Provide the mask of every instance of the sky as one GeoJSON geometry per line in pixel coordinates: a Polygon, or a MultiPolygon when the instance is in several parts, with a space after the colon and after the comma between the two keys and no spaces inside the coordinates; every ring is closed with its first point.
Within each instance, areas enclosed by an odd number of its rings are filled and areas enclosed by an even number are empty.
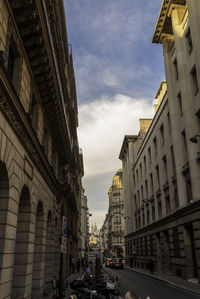
{"type": "Polygon", "coordinates": [[[163,0],[64,0],[67,25],[68,39],[72,47],[77,92],[79,124],[78,131],[79,146],[83,149],[84,169],[83,186],[87,197],[89,210],[92,215],[89,223],[96,223],[99,229],[102,225],[108,210],[108,190],[112,183],[112,179],[118,169],[123,167],[118,157],[125,135],[139,134],[139,118],[153,118],[153,107],[154,99],[161,82],[165,78],[162,47],[158,44],[152,44],[152,39],[161,6],[163,0]]]}

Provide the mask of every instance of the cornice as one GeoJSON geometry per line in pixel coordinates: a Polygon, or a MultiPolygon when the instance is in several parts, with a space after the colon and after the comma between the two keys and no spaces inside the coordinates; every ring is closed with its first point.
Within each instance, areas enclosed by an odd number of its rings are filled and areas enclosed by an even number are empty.
{"type": "Polygon", "coordinates": [[[185,6],[186,4],[186,0],[163,0],[162,6],[160,12],[156,26],[154,33],[152,42],[155,43],[162,43],[162,42],[161,38],[162,34],[169,35],[173,35],[172,24],[171,20],[171,16],[168,15],[168,13],[172,4],[183,5],[185,6]]]}
{"type": "Polygon", "coordinates": [[[58,194],[59,186],[53,173],[51,167],[45,157],[36,135],[30,126],[28,119],[19,99],[17,94],[12,86],[9,82],[5,69],[0,61],[0,108],[12,128],[21,142],[34,163],[39,171],[40,172],[52,191],[53,192],[58,194]]]}

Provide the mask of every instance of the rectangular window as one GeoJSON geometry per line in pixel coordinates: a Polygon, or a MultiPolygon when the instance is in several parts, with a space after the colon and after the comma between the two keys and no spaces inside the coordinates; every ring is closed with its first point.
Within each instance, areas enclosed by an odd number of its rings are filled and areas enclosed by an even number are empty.
{"type": "Polygon", "coordinates": [[[151,186],[152,196],[153,194],[154,189],[153,186],[153,177],[151,172],[150,177],[151,186]]]}
{"type": "Polygon", "coordinates": [[[148,183],[146,179],[145,182],[145,187],[146,191],[145,189],[146,193],[146,199],[148,199],[148,183]]]}
{"type": "Polygon", "coordinates": [[[167,165],[166,154],[163,158],[163,172],[164,184],[167,180],[168,182],[168,170],[167,165]]]}
{"type": "Polygon", "coordinates": [[[199,89],[198,88],[198,83],[197,74],[196,67],[195,65],[191,71],[191,74],[193,86],[195,95],[197,94],[199,89]]]}
{"type": "Polygon", "coordinates": [[[146,160],[146,156],[144,156],[144,166],[145,172],[147,169],[146,160]]]}
{"type": "Polygon", "coordinates": [[[143,174],[142,171],[142,163],[140,163],[140,171],[141,179],[143,174]]]}
{"type": "Polygon", "coordinates": [[[37,130],[38,120],[38,104],[34,95],[33,94],[32,99],[30,106],[29,113],[33,129],[34,129],[36,133],[37,130]]]}
{"type": "Polygon", "coordinates": [[[158,188],[160,189],[160,176],[159,171],[159,167],[157,164],[156,169],[157,183],[158,188]]]}
{"type": "Polygon", "coordinates": [[[178,70],[177,59],[176,57],[173,63],[174,72],[176,80],[178,80],[179,76],[178,70]]]}
{"type": "Polygon", "coordinates": [[[148,150],[149,162],[149,164],[151,164],[151,148],[149,146],[148,150]]]}
{"type": "Polygon", "coordinates": [[[162,208],[161,199],[159,195],[158,200],[158,217],[161,218],[162,216],[162,208]]]}
{"type": "Polygon", "coordinates": [[[175,208],[178,208],[179,206],[179,201],[178,194],[177,190],[174,190],[174,196],[175,208]]]}
{"type": "Polygon", "coordinates": [[[182,141],[183,147],[182,151],[183,153],[184,162],[185,164],[188,160],[187,146],[186,139],[185,130],[181,133],[182,137],[182,141]]]}
{"type": "Polygon", "coordinates": [[[192,40],[190,28],[188,28],[188,30],[186,34],[186,38],[187,42],[189,55],[190,55],[193,49],[193,45],[192,40]]]}
{"type": "Polygon", "coordinates": [[[157,141],[156,136],[153,140],[154,148],[155,155],[157,155],[157,141]]]}
{"type": "Polygon", "coordinates": [[[167,116],[168,122],[169,134],[171,134],[171,121],[170,114],[168,111],[167,116]]]}
{"type": "Polygon", "coordinates": [[[135,173],[133,176],[134,186],[136,186],[135,173]]]}
{"type": "Polygon", "coordinates": [[[171,146],[171,156],[172,162],[173,174],[175,174],[175,160],[174,155],[173,146],[171,146]]]}
{"type": "Polygon", "coordinates": [[[13,84],[16,89],[18,88],[19,80],[19,74],[20,58],[18,50],[15,42],[12,36],[11,35],[10,46],[8,56],[8,69],[7,67],[8,74],[13,84]]]}
{"type": "Polygon", "coordinates": [[[167,215],[170,214],[171,210],[170,197],[168,196],[166,196],[166,213],[167,215]]]}
{"type": "Polygon", "coordinates": [[[160,128],[160,131],[161,141],[163,145],[165,141],[164,131],[164,128],[163,123],[160,128]]]}
{"type": "Polygon", "coordinates": [[[177,95],[179,108],[180,115],[182,118],[183,114],[182,101],[181,93],[179,91],[178,97],[177,95]]]}

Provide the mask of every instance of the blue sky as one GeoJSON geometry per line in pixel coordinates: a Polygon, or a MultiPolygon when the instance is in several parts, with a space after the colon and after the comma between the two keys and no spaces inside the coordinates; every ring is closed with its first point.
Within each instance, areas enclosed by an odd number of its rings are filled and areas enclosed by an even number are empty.
{"type": "Polygon", "coordinates": [[[93,214],[92,221],[100,225],[108,208],[108,200],[107,195],[108,189],[112,183],[112,178],[117,169],[121,167],[121,163],[118,158],[124,135],[129,134],[137,134],[139,129],[139,118],[153,117],[153,101],[161,81],[165,79],[162,50],[161,45],[152,44],[152,37],[161,6],[163,0],[65,0],[65,10],[67,22],[68,39],[72,46],[79,110],[79,145],[83,148],[85,175],[83,181],[85,192],[88,197],[89,208],[93,214]]]}

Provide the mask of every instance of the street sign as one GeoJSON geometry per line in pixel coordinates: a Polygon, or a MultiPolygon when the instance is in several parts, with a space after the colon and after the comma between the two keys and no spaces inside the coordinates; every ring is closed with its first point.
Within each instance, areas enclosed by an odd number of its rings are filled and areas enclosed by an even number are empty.
{"type": "Polygon", "coordinates": [[[65,236],[67,235],[67,217],[63,216],[62,227],[62,235],[65,236]]]}
{"type": "Polygon", "coordinates": [[[61,253],[66,254],[66,245],[61,244],[61,253]]]}

